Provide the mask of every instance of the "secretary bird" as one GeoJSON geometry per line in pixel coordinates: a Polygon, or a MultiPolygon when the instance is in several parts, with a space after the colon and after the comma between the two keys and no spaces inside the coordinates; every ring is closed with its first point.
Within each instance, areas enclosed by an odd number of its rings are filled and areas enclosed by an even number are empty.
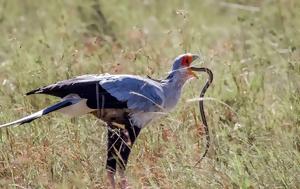
{"type": "Polygon", "coordinates": [[[117,166],[121,176],[121,187],[126,189],[127,183],[124,172],[132,146],[140,132],[150,121],[174,108],[180,97],[182,88],[186,81],[193,77],[197,77],[193,71],[196,67],[191,67],[191,63],[196,60],[200,56],[188,53],[177,56],[174,60],[172,70],[169,74],[166,79],[160,80],[133,75],[112,75],[108,74],[94,75],[83,75],[68,80],[60,81],[56,83],[30,91],[25,95],[40,94],[50,95],[62,98],[60,102],[39,111],[28,116],[6,124],[0,125],[0,128],[15,125],[19,125],[30,122],[42,116],[55,111],[63,113],[73,117],[91,113],[106,123],[108,127],[107,146],[107,154],[106,167],[108,174],[109,181],[112,187],[115,188],[115,174],[117,166]]]}

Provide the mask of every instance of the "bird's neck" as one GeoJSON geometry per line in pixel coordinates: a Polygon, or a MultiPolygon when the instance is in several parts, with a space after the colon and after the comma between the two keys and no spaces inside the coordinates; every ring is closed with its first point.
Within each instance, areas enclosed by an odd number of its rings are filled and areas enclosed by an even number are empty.
{"type": "Polygon", "coordinates": [[[188,79],[188,77],[181,75],[180,72],[178,72],[174,71],[176,72],[171,72],[164,81],[164,85],[168,87],[174,87],[178,89],[181,89],[188,79]]]}
{"type": "Polygon", "coordinates": [[[172,73],[164,80],[163,81],[163,88],[165,95],[166,99],[165,108],[168,110],[170,110],[175,107],[175,106],[178,102],[180,97],[182,88],[184,85],[187,79],[180,77],[176,76],[176,74],[172,74],[172,73]]]}

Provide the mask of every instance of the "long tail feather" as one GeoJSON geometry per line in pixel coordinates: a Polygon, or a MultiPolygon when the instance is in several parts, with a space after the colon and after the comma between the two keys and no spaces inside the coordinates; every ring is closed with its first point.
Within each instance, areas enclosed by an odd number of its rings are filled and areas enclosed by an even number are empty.
{"type": "Polygon", "coordinates": [[[0,128],[16,125],[21,125],[25,123],[28,123],[49,113],[66,107],[77,103],[79,102],[78,99],[66,99],[62,101],[46,108],[39,111],[30,115],[15,121],[1,125],[0,124],[0,128]]]}

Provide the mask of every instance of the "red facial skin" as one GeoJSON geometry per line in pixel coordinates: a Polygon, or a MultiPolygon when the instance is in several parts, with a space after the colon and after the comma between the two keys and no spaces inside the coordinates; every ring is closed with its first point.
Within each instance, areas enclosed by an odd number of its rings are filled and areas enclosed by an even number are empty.
{"type": "Polygon", "coordinates": [[[181,65],[185,67],[189,67],[191,63],[193,60],[192,55],[184,55],[186,56],[182,57],[181,65]]]}
{"type": "MultiPolygon", "coordinates": [[[[181,61],[181,65],[184,67],[189,67],[193,60],[193,59],[192,55],[188,55],[190,54],[183,56],[181,61]]],[[[192,77],[198,78],[198,76],[189,68],[187,68],[187,77],[190,78],[194,78],[192,77]]]]}

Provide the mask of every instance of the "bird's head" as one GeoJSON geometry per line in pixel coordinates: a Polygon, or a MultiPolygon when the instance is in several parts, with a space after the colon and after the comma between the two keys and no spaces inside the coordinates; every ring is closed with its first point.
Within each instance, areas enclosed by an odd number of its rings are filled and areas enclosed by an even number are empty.
{"type": "Polygon", "coordinates": [[[174,74],[180,77],[185,80],[189,79],[193,77],[196,77],[197,79],[197,76],[192,70],[190,66],[191,66],[192,62],[199,58],[200,58],[200,56],[195,54],[187,53],[185,54],[183,54],[176,57],[173,63],[172,72],[174,74]]]}

